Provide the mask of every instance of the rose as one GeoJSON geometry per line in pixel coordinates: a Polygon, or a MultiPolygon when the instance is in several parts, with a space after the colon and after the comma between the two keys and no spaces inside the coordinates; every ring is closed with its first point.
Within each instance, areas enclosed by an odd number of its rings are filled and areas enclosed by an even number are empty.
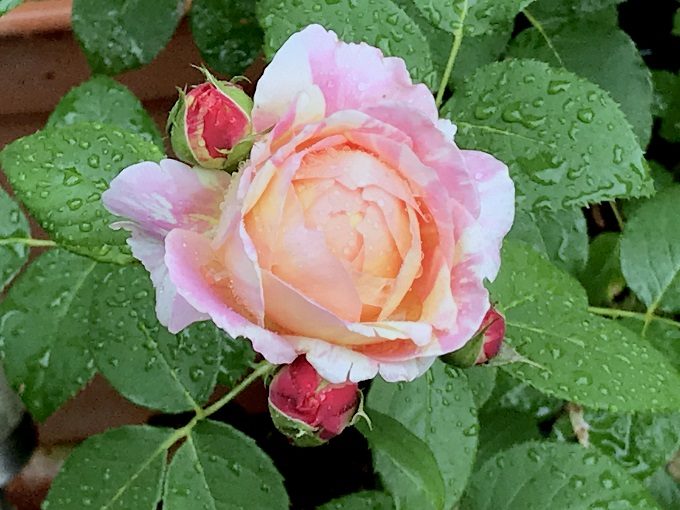
{"type": "Polygon", "coordinates": [[[487,312],[477,332],[471,340],[462,348],[453,352],[444,355],[440,358],[446,363],[458,367],[466,368],[476,364],[484,364],[499,353],[505,334],[505,319],[495,308],[491,307],[487,312]]]}
{"type": "Polygon", "coordinates": [[[359,391],[356,383],[346,382],[338,384],[332,384],[322,378],[302,355],[289,365],[285,365],[274,377],[269,388],[269,406],[274,425],[298,446],[317,446],[339,434],[351,423],[359,404],[359,391]]]}
{"type": "Polygon", "coordinates": [[[206,168],[219,169],[231,168],[250,151],[252,143],[249,136],[252,130],[251,118],[252,100],[237,86],[231,83],[217,80],[206,72],[209,81],[193,88],[188,93],[181,93],[179,99],[169,115],[168,128],[173,149],[176,155],[185,162],[200,165],[206,168]]]}
{"type": "Polygon", "coordinates": [[[496,310],[492,306],[485,316],[480,327],[480,332],[482,336],[482,345],[474,364],[481,364],[485,363],[497,355],[501,348],[505,335],[506,326],[504,317],[496,310]]]}
{"type": "Polygon", "coordinates": [[[157,310],[160,320],[174,332],[197,320],[210,319],[233,336],[245,336],[272,363],[289,363],[301,353],[325,379],[335,383],[368,379],[379,373],[388,381],[410,380],[425,372],[437,356],[460,349],[475,335],[490,305],[483,279],[493,279],[499,270],[501,241],[513,221],[514,188],[505,165],[486,153],[458,149],[452,140],[456,128],[447,120],[439,120],[432,95],[424,85],[413,85],[401,58],[385,58],[379,50],[364,44],[345,44],[316,24],[292,36],[281,48],[258,83],[254,99],[253,126],[259,137],[248,163],[235,176],[185,166],[177,162],[143,163],[125,169],[112,183],[103,200],[110,211],[133,220],[116,225],[133,231],[129,242],[134,253],[147,267],[157,288],[157,310]]]}

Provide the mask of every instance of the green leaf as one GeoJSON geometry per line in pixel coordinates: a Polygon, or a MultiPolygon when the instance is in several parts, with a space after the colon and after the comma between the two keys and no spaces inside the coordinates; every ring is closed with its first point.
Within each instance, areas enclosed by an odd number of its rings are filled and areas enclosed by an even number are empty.
{"type": "Polygon", "coordinates": [[[174,336],[158,323],[153,303],[153,287],[145,270],[140,265],[118,266],[108,275],[105,284],[99,287],[93,297],[92,313],[97,325],[97,334],[91,345],[98,369],[123,396],[140,405],[169,412],[179,412],[197,408],[209,398],[215,385],[220,366],[220,352],[223,333],[210,322],[197,323],[174,336]]]}
{"type": "Polygon", "coordinates": [[[647,342],[613,321],[594,316],[586,312],[587,302],[585,292],[576,281],[556,268],[526,245],[507,243],[503,253],[503,265],[498,278],[491,287],[492,298],[498,301],[498,307],[506,318],[506,342],[529,361],[510,364],[502,367],[518,379],[528,382],[540,391],[593,408],[608,409],[613,412],[679,410],[680,406],[680,394],[675,389],[680,386],[680,375],[666,359],[647,342]]]}
{"type": "MultiPolygon", "coordinates": [[[[616,414],[599,411],[584,410],[584,419],[589,424],[588,436],[589,442],[605,454],[614,459],[626,469],[629,474],[644,482],[654,475],[658,468],[664,467],[680,447],[680,413],[666,414],[616,414]]],[[[574,434],[568,419],[565,419],[562,430],[566,432],[567,437],[572,438],[574,434]]]]}
{"type": "MultiPolygon", "coordinates": [[[[654,182],[655,194],[673,185],[674,181],[674,177],[672,173],[667,170],[661,165],[654,161],[648,161],[650,174],[654,182]]],[[[649,199],[643,198],[638,199],[632,199],[621,201],[620,205],[621,209],[626,217],[630,217],[641,205],[649,199]]]]}
{"type": "Polygon", "coordinates": [[[125,232],[112,230],[109,224],[116,219],[101,205],[101,195],[108,187],[110,181],[125,167],[144,160],[159,161],[163,155],[155,145],[135,135],[111,126],[96,124],[79,124],[60,128],[49,128],[18,140],[5,147],[0,155],[0,162],[14,190],[31,213],[58,244],[74,252],[107,262],[126,263],[132,260],[125,242],[127,236],[125,232]]]}
{"type": "Polygon", "coordinates": [[[535,0],[468,0],[470,6],[469,11],[465,20],[465,34],[475,36],[503,30],[503,28],[513,21],[517,14],[526,7],[532,4],[535,0]]]}
{"type": "Polygon", "coordinates": [[[268,456],[256,445],[255,441],[228,425],[212,421],[200,422],[192,431],[186,441],[176,453],[169,467],[166,479],[164,495],[164,510],[193,510],[197,508],[218,509],[256,508],[276,510],[289,508],[288,496],[283,484],[283,479],[268,456]]]}
{"type": "Polygon", "coordinates": [[[553,27],[560,24],[584,19],[593,20],[598,20],[602,23],[614,26],[618,25],[618,12],[616,6],[625,0],[538,0],[531,5],[530,11],[532,15],[540,20],[544,27],[553,27]]]}
{"type": "MultiPolygon", "coordinates": [[[[675,366],[676,370],[680,371],[680,327],[679,323],[665,319],[659,320],[654,319],[647,326],[644,337],[659,351],[663,354],[668,361],[675,366]]],[[[641,320],[630,318],[622,318],[618,322],[630,330],[638,334],[642,333],[644,322],[641,320]]]]}
{"type": "Polygon", "coordinates": [[[584,215],[580,209],[566,209],[558,212],[546,211],[537,211],[533,212],[518,211],[508,238],[529,243],[537,252],[546,254],[555,265],[575,275],[582,271],[588,258],[588,240],[587,227],[584,215]]]}
{"type": "Polygon", "coordinates": [[[104,280],[115,266],[103,264],[60,250],[52,250],[37,258],[16,281],[0,305],[0,343],[6,374],[13,387],[18,390],[31,414],[39,421],[43,421],[81,388],[94,375],[94,363],[88,349],[88,342],[91,331],[89,309],[96,283],[104,280]]]}
{"type": "Polygon", "coordinates": [[[270,59],[290,35],[308,25],[314,23],[319,23],[338,34],[339,38],[347,42],[365,42],[381,49],[386,55],[397,56],[404,59],[415,81],[425,82],[431,89],[438,85],[433,65],[429,43],[418,24],[391,0],[375,0],[359,4],[354,0],[335,0],[331,2],[300,2],[296,0],[261,0],[258,4],[258,17],[265,33],[265,53],[270,59]]]}
{"type": "Polygon", "coordinates": [[[647,482],[648,490],[657,501],[660,507],[665,510],[675,510],[680,507],[680,483],[671,477],[665,468],[659,468],[656,472],[647,482]]]}
{"type": "Polygon", "coordinates": [[[140,100],[125,86],[106,76],[96,76],[71,89],[60,101],[48,119],[47,127],[59,127],[86,122],[97,122],[109,124],[138,135],[146,140],[154,143],[163,151],[163,140],[156,124],[144,108],[140,100]]]}
{"type": "Polygon", "coordinates": [[[674,15],[673,22],[672,34],[676,36],[680,36],[680,8],[678,8],[675,13],[674,15]]]}
{"type": "Polygon", "coordinates": [[[411,0],[431,24],[442,30],[453,33],[463,21],[466,36],[474,36],[487,35],[504,29],[512,23],[517,14],[535,0],[505,0],[501,1],[495,0],[468,0],[466,6],[464,0],[411,0]],[[464,21],[462,18],[465,10],[464,21]]]}
{"type": "MultiPolygon", "coordinates": [[[[445,485],[446,494],[444,508],[451,508],[461,496],[472,468],[476,451],[478,427],[475,402],[464,372],[449,367],[437,361],[427,374],[409,383],[388,383],[380,379],[375,380],[367,397],[367,406],[392,417],[425,443],[434,456],[445,485]]],[[[419,502],[422,509],[425,499],[420,492],[422,487],[404,478],[404,483],[394,487],[392,493],[399,504],[408,501],[417,506],[419,502]]]]}
{"type": "Polygon", "coordinates": [[[228,387],[232,387],[252,368],[256,354],[251,345],[250,341],[241,337],[234,339],[223,333],[223,338],[221,344],[221,361],[217,378],[218,383],[228,387]]]}
{"type": "Polygon", "coordinates": [[[620,234],[613,232],[605,232],[594,238],[591,243],[588,262],[585,268],[578,276],[580,281],[586,290],[590,303],[595,306],[608,306],[612,304],[615,297],[623,291],[626,285],[621,268],[619,253],[620,245],[620,234]]]}
{"type": "MultiPolygon", "coordinates": [[[[505,25],[500,25],[492,32],[484,33],[474,36],[464,36],[457,56],[449,84],[453,86],[463,82],[465,78],[471,75],[479,68],[483,66],[497,61],[504,52],[510,39],[513,29],[512,22],[505,25]]],[[[448,48],[445,46],[439,50],[446,50],[445,61],[448,56],[448,48]]]]}
{"type": "Polygon", "coordinates": [[[617,102],[631,125],[642,147],[646,147],[650,140],[652,123],[651,113],[653,94],[651,75],[631,38],[618,27],[605,25],[599,19],[573,21],[553,28],[545,28],[543,35],[535,28],[524,31],[514,39],[509,48],[509,56],[521,58],[535,58],[556,67],[562,67],[598,85],[610,93],[612,98],[617,102]]]}
{"type": "Polygon", "coordinates": [[[680,231],[680,224],[675,218],[680,197],[680,186],[675,185],[664,190],[639,207],[627,222],[621,240],[621,268],[629,286],[648,308],[650,314],[657,309],[671,312],[680,311],[680,231]]]}
{"type": "Polygon", "coordinates": [[[666,71],[654,71],[653,76],[655,91],[655,114],[661,118],[661,126],[659,132],[661,137],[671,142],[680,142],[680,74],[676,74],[666,71]]]}
{"type": "Polygon", "coordinates": [[[502,452],[487,461],[474,476],[462,505],[462,510],[524,510],[531,507],[577,510],[591,510],[597,508],[620,508],[653,509],[658,508],[640,483],[626,474],[624,470],[608,457],[574,444],[528,442],[502,452]]]}
{"type": "Polygon", "coordinates": [[[442,30],[452,33],[460,26],[463,11],[468,8],[465,4],[465,0],[410,0],[430,24],[442,30]]]}
{"type": "Polygon", "coordinates": [[[477,408],[481,408],[486,402],[492,394],[495,387],[498,369],[487,365],[477,365],[464,369],[465,376],[467,377],[469,386],[472,393],[475,404],[477,408]]]}
{"type": "Polygon", "coordinates": [[[479,448],[475,464],[480,467],[487,460],[500,452],[508,449],[513,446],[529,441],[542,439],[536,417],[528,413],[504,409],[496,409],[488,411],[482,411],[479,416],[480,422],[480,435],[479,448]]]}
{"type": "Polygon", "coordinates": [[[260,52],[263,45],[263,34],[257,22],[255,15],[256,2],[249,0],[195,0],[192,4],[190,14],[191,31],[195,42],[207,64],[217,72],[233,76],[241,74],[254,60],[260,52]]]}
{"type": "Polygon", "coordinates": [[[653,183],[644,166],[643,154],[631,129],[615,102],[599,87],[565,70],[552,68],[541,62],[530,60],[508,60],[482,67],[470,78],[445,106],[444,111],[460,128],[455,140],[461,147],[479,149],[489,152],[508,164],[515,183],[518,207],[525,210],[548,209],[557,210],[573,208],[619,197],[647,196],[653,191],[653,183]]]}
{"type": "Polygon", "coordinates": [[[563,406],[563,401],[542,393],[531,386],[527,382],[519,381],[503,370],[499,369],[494,390],[481,411],[485,414],[491,414],[497,412],[501,415],[505,412],[525,414],[529,415],[536,421],[544,420],[557,413],[563,406]]]}
{"type": "Polygon", "coordinates": [[[1,16],[5,14],[19,5],[24,1],[22,0],[0,0],[0,16],[1,16]]]}
{"type": "Polygon", "coordinates": [[[25,244],[17,243],[11,243],[7,239],[30,237],[30,226],[27,219],[16,202],[0,187],[0,293],[4,289],[19,271],[28,259],[28,248],[25,244]],[[3,241],[10,243],[6,244],[3,241]]]}
{"type": "Polygon", "coordinates": [[[165,462],[166,451],[172,431],[144,426],[128,426],[108,431],[87,439],[73,451],[52,484],[49,494],[43,508],[53,510],[72,510],[76,508],[86,508],[114,510],[155,510],[160,499],[165,462]]]}
{"type": "Polygon", "coordinates": [[[317,510],[394,510],[394,504],[392,499],[389,495],[382,492],[374,491],[363,491],[357,493],[351,494],[331,501],[319,507],[317,510]]]}
{"type": "Polygon", "coordinates": [[[72,11],[72,28],[87,58],[89,64],[94,72],[114,75],[150,63],[166,45],[170,40],[183,13],[184,7],[184,0],[74,0],[72,11]]]}
{"type": "Polygon", "coordinates": [[[372,425],[370,426],[364,421],[359,421],[357,427],[366,438],[373,453],[376,470],[380,473],[384,485],[394,496],[401,495],[401,489],[400,485],[406,481],[415,486],[426,499],[412,502],[402,502],[400,508],[407,510],[414,508],[421,508],[424,503],[428,503],[437,510],[444,510],[445,486],[436,460],[428,445],[411,432],[398,421],[377,411],[371,410],[369,414],[372,425]]]}

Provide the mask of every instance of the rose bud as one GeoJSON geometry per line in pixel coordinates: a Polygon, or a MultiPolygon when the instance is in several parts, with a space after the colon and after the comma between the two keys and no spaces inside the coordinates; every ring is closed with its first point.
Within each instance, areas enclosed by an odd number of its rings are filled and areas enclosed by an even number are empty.
{"type": "Polygon", "coordinates": [[[187,93],[182,92],[179,99],[171,111],[168,120],[168,129],[173,150],[179,158],[190,164],[212,169],[233,169],[239,161],[246,158],[252,145],[252,126],[251,119],[252,101],[241,88],[228,82],[219,81],[208,75],[209,81],[193,88],[187,93]]]}
{"type": "Polygon", "coordinates": [[[297,446],[318,446],[339,434],[352,422],[359,406],[360,394],[356,383],[349,382],[333,384],[323,379],[303,355],[289,365],[285,365],[274,377],[269,388],[269,408],[275,426],[297,446]]]}
{"type": "Polygon", "coordinates": [[[484,364],[499,353],[505,334],[505,319],[498,311],[491,307],[487,312],[477,333],[462,349],[455,351],[444,356],[441,359],[448,364],[460,367],[468,367],[477,364],[484,364]]]}

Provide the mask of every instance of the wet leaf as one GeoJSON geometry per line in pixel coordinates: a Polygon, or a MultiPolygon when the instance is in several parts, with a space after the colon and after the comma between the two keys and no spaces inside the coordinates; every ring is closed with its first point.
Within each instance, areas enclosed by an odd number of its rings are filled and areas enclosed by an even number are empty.
{"type": "Polygon", "coordinates": [[[104,76],[96,76],[73,88],[61,99],[48,119],[47,127],[59,127],[86,122],[96,122],[109,124],[138,135],[147,140],[154,143],[163,151],[163,140],[156,124],[144,108],[140,100],[126,87],[111,78],[104,76]]]}
{"type": "Polygon", "coordinates": [[[167,447],[165,443],[173,431],[145,426],[125,426],[87,439],[73,451],[52,484],[49,494],[43,508],[53,510],[68,510],[89,508],[119,510],[129,509],[142,510],[155,510],[160,499],[167,447]]]}
{"type": "Polygon", "coordinates": [[[658,508],[640,482],[631,477],[612,460],[594,450],[585,450],[581,445],[529,442],[502,451],[487,461],[474,476],[461,506],[461,510],[523,510],[533,507],[578,510],[589,510],[600,508],[654,509],[658,508]]]}
{"type": "MultiPolygon", "coordinates": [[[[475,403],[465,373],[437,362],[426,375],[408,383],[386,383],[381,378],[374,381],[366,400],[367,406],[395,419],[426,444],[434,456],[445,485],[445,508],[451,508],[461,496],[472,468],[476,451],[478,427],[475,403]]],[[[403,475],[401,483],[393,485],[392,493],[400,507],[409,506],[425,508],[427,499],[419,490],[423,490],[403,475]]],[[[397,470],[385,459],[375,463],[378,470],[384,477],[393,476],[397,470]],[[380,466],[388,466],[389,471],[383,474],[380,466]]]]}
{"type": "Polygon", "coordinates": [[[530,6],[529,11],[544,27],[549,28],[562,24],[581,20],[585,19],[590,20],[599,20],[602,24],[613,25],[617,25],[618,21],[618,17],[617,4],[621,3],[625,0],[538,0],[530,6]]]}
{"type": "Polygon", "coordinates": [[[644,165],[643,154],[627,121],[615,102],[599,87],[567,71],[553,68],[541,62],[530,60],[508,60],[479,68],[444,107],[444,114],[459,126],[456,142],[463,148],[484,150],[491,153],[509,165],[515,183],[518,208],[526,210],[550,209],[556,211],[621,197],[648,196],[653,190],[653,183],[644,165]]]}
{"type": "Polygon", "coordinates": [[[116,219],[101,204],[101,194],[107,189],[111,180],[125,167],[144,160],[159,161],[163,155],[156,146],[140,137],[111,126],[100,124],[79,124],[60,128],[49,128],[15,141],[4,148],[0,154],[0,162],[14,190],[30,212],[59,245],[72,251],[105,262],[127,263],[133,261],[125,241],[127,236],[125,232],[112,230],[109,225],[116,219]]]}
{"type": "Polygon", "coordinates": [[[93,296],[92,311],[93,320],[97,326],[96,335],[91,341],[91,349],[99,371],[123,396],[140,405],[169,412],[179,412],[197,408],[209,398],[215,385],[219,370],[223,333],[210,322],[196,323],[174,336],[158,323],[154,307],[154,290],[146,271],[139,265],[117,266],[99,286],[93,296]]]}
{"type": "Polygon", "coordinates": [[[364,491],[345,496],[331,501],[319,507],[318,510],[394,510],[394,504],[392,498],[386,493],[375,491],[364,491]]]}
{"type": "Polygon", "coordinates": [[[680,142],[680,74],[674,74],[667,71],[661,70],[653,72],[653,78],[655,90],[655,115],[661,118],[661,125],[659,131],[661,137],[671,142],[680,142]]]}
{"type": "Polygon", "coordinates": [[[658,309],[671,312],[680,312],[680,223],[676,219],[678,201],[680,201],[680,186],[675,185],[662,191],[639,207],[626,223],[621,240],[621,268],[629,286],[651,311],[658,309]]]}
{"type": "Polygon", "coordinates": [[[525,211],[518,211],[508,238],[529,243],[537,252],[546,254],[555,265],[569,272],[574,275],[578,275],[584,268],[588,255],[588,240],[587,227],[584,215],[580,209],[567,209],[558,212],[544,211],[529,212],[525,211]]]}
{"type": "Polygon", "coordinates": [[[251,345],[250,341],[241,337],[234,339],[223,333],[221,344],[221,361],[218,376],[218,383],[230,387],[234,386],[247,373],[254,363],[256,354],[251,345]]]}
{"type": "Polygon", "coordinates": [[[543,35],[535,28],[524,31],[514,39],[509,48],[509,56],[521,58],[534,58],[545,62],[557,68],[562,67],[598,85],[611,94],[612,99],[617,102],[631,125],[642,147],[646,147],[650,140],[652,123],[651,113],[653,94],[651,75],[631,38],[618,27],[603,24],[600,19],[571,21],[554,28],[546,28],[543,35]]]}
{"type": "Polygon", "coordinates": [[[358,42],[362,41],[379,48],[387,55],[397,56],[404,59],[415,81],[426,83],[431,88],[438,86],[434,70],[429,43],[418,24],[391,0],[374,0],[360,4],[353,0],[339,0],[331,2],[300,2],[296,0],[263,0],[258,3],[258,18],[265,32],[265,52],[269,59],[291,34],[312,23],[320,23],[327,29],[335,31],[341,40],[348,42],[358,42]]]}
{"type": "Polygon", "coordinates": [[[81,388],[95,373],[94,363],[88,348],[89,336],[93,333],[90,318],[90,305],[96,284],[104,279],[116,266],[98,263],[90,259],[60,250],[52,250],[37,258],[15,282],[5,298],[0,304],[0,345],[7,378],[20,395],[34,418],[43,421],[81,388]]]}
{"type": "Polygon", "coordinates": [[[591,315],[586,311],[587,299],[585,292],[576,281],[556,268],[526,245],[507,242],[503,252],[503,264],[498,278],[491,287],[491,295],[506,318],[506,342],[529,361],[503,365],[503,369],[545,393],[592,408],[607,409],[613,412],[680,410],[680,394],[674,389],[680,386],[680,375],[664,356],[652,347],[649,343],[615,322],[591,315]]]}
{"type": "Polygon", "coordinates": [[[256,508],[276,510],[289,509],[289,503],[282,477],[268,456],[256,445],[255,441],[228,425],[212,421],[206,421],[198,424],[174,456],[166,477],[163,508],[167,510],[193,510],[197,508],[222,509],[241,508],[256,508]]]}
{"type": "Polygon", "coordinates": [[[538,420],[529,413],[506,409],[493,409],[489,410],[482,410],[479,417],[480,421],[480,438],[479,449],[476,459],[477,470],[486,461],[500,452],[508,449],[513,446],[529,441],[542,439],[538,426],[538,420]]]}
{"type": "Polygon", "coordinates": [[[84,51],[90,66],[94,72],[113,75],[145,65],[152,61],[170,40],[183,13],[184,7],[184,0],[74,0],[72,11],[72,27],[75,35],[84,51]]]}
{"type": "Polygon", "coordinates": [[[561,400],[547,395],[534,388],[526,382],[518,380],[505,371],[499,369],[494,390],[482,410],[485,414],[497,414],[501,415],[505,412],[529,415],[536,422],[543,420],[557,413],[565,403],[561,400]]]}
{"type": "Polygon", "coordinates": [[[21,210],[19,206],[4,190],[0,188],[0,293],[10,281],[11,281],[28,259],[28,247],[20,243],[11,243],[5,244],[9,238],[23,238],[30,237],[30,227],[27,219],[21,210]]]}
{"type": "Polygon", "coordinates": [[[190,21],[193,38],[207,64],[217,72],[232,76],[241,75],[254,60],[261,51],[263,44],[263,34],[257,22],[255,15],[255,2],[251,0],[193,0],[190,15],[190,21]]]}
{"type": "Polygon", "coordinates": [[[481,408],[486,402],[492,394],[495,387],[498,372],[497,368],[484,365],[477,365],[464,369],[465,374],[477,408],[481,408]]]}
{"type": "Polygon", "coordinates": [[[605,232],[594,238],[590,244],[589,257],[586,268],[577,276],[587,292],[590,303],[595,306],[608,306],[612,304],[615,297],[622,292],[626,285],[621,269],[619,252],[620,244],[620,234],[613,232],[605,232]]]}
{"type": "MultiPolygon", "coordinates": [[[[622,465],[628,473],[644,482],[651,478],[659,468],[663,468],[680,446],[680,413],[666,414],[616,414],[599,411],[584,410],[584,418],[589,426],[588,435],[589,443],[622,465]]],[[[564,436],[571,439],[574,434],[568,419],[564,419],[557,424],[564,436]]]]}
{"type": "Polygon", "coordinates": [[[366,438],[373,453],[375,467],[388,491],[395,497],[403,498],[404,494],[402,484],[406,481],[416,487],[418,492],[424,499],[416,498],[415,500],[403,499],[399,506],[405,510],[423,508],[422,504],[429,505],[436,510],[444,510],[445,486],[436,460],[428,445],[411,432],[398,421],[385,414],[372,410],[368,413],[372,423],[370,427],[364,420],[359,421],[357,427],[366,438]]]}

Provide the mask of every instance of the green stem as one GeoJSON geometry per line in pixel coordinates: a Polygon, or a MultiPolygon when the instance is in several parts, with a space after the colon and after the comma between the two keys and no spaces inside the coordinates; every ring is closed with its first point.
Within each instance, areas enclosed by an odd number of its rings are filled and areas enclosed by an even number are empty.
{"type": "Polygon", "coordinates": [[[680,329],[680,322],[653,314],[653,309],[651,314],[649,313],[636,312],[610,308],[592,307],[588,307],[588,311],[597,315],[614,318],[618,318],[622,317],[629,318],[641,321],[643,324],[648,324],[652,321],[657,321],[680,329]]]}
{"type": "Polygon", "coordinates": [[[198,409],[195,416],[184,426],[174,431],[159,447],[154,456],[158,455],[165,451],[179,441],[188,437],[195,426],[200,422],[218,411],[244,390],[257,379],[265,375],[276,366],[266,361],[264,361],[257,365],[255,370],[252,372],[229,392],[213,404],[203,409],[198,409]]]}
{"type": "Polygon", "coordinates": [[[253,372],[224,396],[211,405],[202,410],[202,414],[200,419],[207,418],[219,410],[234,398],[257,379],[264,376],[276,366],[266,361],[262,361],[253,372]]]}
{"type": "Polygon", "coordinates": [[[540,22],[525,8],[522,12],[531,24],[541,35],[544,39],[561,67],[565,67],[563,62],[560,56],[546,32],[544,28],[540,22]]]}
{"type": "Polygon", "coordinates": [[[609,204],[615,217],[618,227],[620,231],[623,231],[624,227],[624,220],[622,215],[617,206],[615,201],[610,201],[609,204]]]}
{"type": "Polygon", "coordinates": [[[468,9],[468,0],[463,0],[463,7],[459,23],[453,34],[453,40],[451,49],[441,82],[436,97],[436,106],[438,109],[441,105],[446,87],[449,81],[454,65],[458,53],[461,45],[464,33],[464,24],[468,9]]]}
{"type": "Polygon", "coordinates": [[[55,242],[51,240],[28,238],[13,237],[11,238],[4,238],[0,239],[0,246],[6,245],[17,244],[22,244],[33,247],[52,247],[57,246],[55,242]]]}

